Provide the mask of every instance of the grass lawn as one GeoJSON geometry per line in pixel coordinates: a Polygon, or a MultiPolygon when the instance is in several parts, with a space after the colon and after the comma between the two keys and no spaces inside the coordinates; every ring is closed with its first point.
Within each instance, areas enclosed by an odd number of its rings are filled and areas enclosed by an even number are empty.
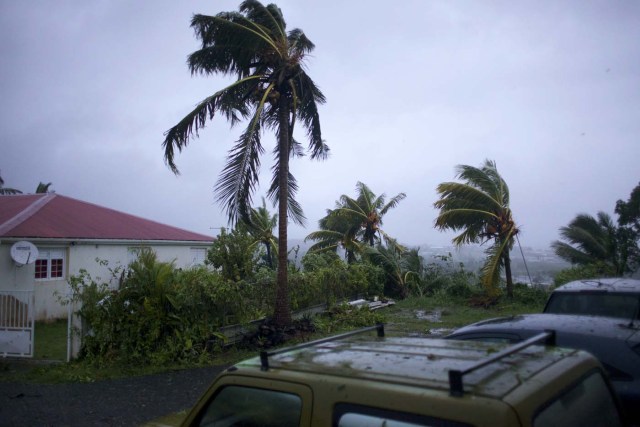
{"type": "Polygon", "coordinates": [[[515,302],[504,302],[488,308],[480,307],[473,307],[466,304],[462,300],[455,303],[427,297],[421,298],[410,298],[399,302],[385,311],[388,333],[395,335],[441,335],[446,334],[453,329],[482,320],[497,317],[529,313],[542,312],[544,302],[526,304],[515,302]]]}
{"type": "Polygon", "coordinates": [[[57,360],[66,361],[67,353],[67,319],[48,322],[36,322],[34,335],[35,339],[34,348],[34,359],[40,359],[57,360]]]}

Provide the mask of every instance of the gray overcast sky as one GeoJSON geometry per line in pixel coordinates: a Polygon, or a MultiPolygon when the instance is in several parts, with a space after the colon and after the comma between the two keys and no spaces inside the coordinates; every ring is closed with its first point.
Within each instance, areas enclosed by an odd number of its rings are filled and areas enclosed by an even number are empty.
{"type": "MultiPolygon", "coordinates": [[[[407,1],[281,0],[276,3],[282,8],[289,29],[300,27],[317,46],[307,63],[309,72],[328,98],[320,112],[323,135],[332,152],[327,162],[295,159],[291,167],[300,184],[299,199],[309,220],[306,229],[291,226],[289,238],[302,238],[317,228],[317,221],[342,193],[354,196],[356,181],[364,182],[377,194],[406,192],[407,198],[385,217],[384,229],[408,245],[446,245],[454,235],[433,230],[437,184],[453,180],[456,164],[481,165],[485,158],[494,160],[510,188],[513,213],[522,230],[520,240],[524,246],[547,246],[577,213],[612,212],[617,199],[627,199],[640,180],[640,1],[407,1]]],[[[0,1],[0,170],[6,186],[33,193],[39,182],[52,182],[57,193],[213,236],[226,224],[226,216],[214,199],[213,188],[231,146],[244,126],[230,129],[222,117],[216,118],[176,160],[183,175],[175,177],[162,161],[163,133],[180,120],[196,103],[231,81],[220,77],[190,77],[185,57],[199,46],[188,24],[193,13],[214,14],[238,9],[239,1],[92,1],[0,1]]],[[[262,188],[253,198],[257,204],[270,181],[270,158],[263,158],[262,188]]],[[[270,151],[273,137],[264,137],[270,151]]]]}

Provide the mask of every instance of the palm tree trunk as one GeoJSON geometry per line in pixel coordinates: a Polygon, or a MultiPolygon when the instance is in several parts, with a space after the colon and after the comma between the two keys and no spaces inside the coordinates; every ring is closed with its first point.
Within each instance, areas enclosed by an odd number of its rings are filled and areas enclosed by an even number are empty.
{"type": "Polygon", "coordinates": [[[513,284],[511,266],[509,253],[507,248],[504,255],[504,261],[506,280],[506,289],[508,298],[513,298],[513,284]]]}
{"type": "Polygon", "coordinates": [[[287,229],[288,217],[287,213],[288,199],[289,146],[289,102],[286,95],[282,94],[280,98],[279,109],[278,150],[279,171],[278,180],[279,184],[278,217],[278,262],[277,273],[276,296],[274,316],[274,322],[276,326],[288,326],[291,322],[291,317],[289,301],[288,282],[288,246],[287,229]]]}
{"type": "Polygon", "coordinates": [[[268,266],[271,270],[273,267],[273,261],[271,251],[271,244],[266,242],[265,242],[266,253],[268,265],[268,266]]]}

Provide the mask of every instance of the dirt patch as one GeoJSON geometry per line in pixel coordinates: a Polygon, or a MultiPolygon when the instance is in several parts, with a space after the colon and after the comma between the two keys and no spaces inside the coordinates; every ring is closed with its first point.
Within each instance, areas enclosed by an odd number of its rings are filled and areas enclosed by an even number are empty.
{"type": "Polygon", "coordinates": [[[171,372],[163,374],[109,380],[90,383],[42,384],[0,383],[0,427],[18,426],[138,426],[143,423],[167,414],[190,408],[211,383],[215,377],[224,367],[218,366],[171,372]]]}

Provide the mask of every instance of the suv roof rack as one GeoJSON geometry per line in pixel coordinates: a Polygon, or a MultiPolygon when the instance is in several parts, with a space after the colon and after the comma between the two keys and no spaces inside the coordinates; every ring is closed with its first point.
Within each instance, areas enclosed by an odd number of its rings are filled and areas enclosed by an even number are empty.
{"type": "Polygon", "coordinates": [[[448,374],[449,376],[450,396],[462,397],[464,393],[463,376],[474,371],[506,357],[523,349],[544,341],[544,344],[554,346],[556,336],[555,331],[549,330],[534,336],[517,344],[508,347],[501,351],[496,353],[490,357],[472,364],[464,370],[449,370],[448,374]]]}
{"type": "Polygon", "coordinates": [[[384,323],[378,323],[376,325],[337,335],[321,339],[272,351],[260,351],[261,369],[263,371],[269,371],[269,357],[272,356],[290,351],[306,348],[318,344],[342,339],[351,336],[374,330],[377,330],[377,337],[384,337],[384,323]]]}

